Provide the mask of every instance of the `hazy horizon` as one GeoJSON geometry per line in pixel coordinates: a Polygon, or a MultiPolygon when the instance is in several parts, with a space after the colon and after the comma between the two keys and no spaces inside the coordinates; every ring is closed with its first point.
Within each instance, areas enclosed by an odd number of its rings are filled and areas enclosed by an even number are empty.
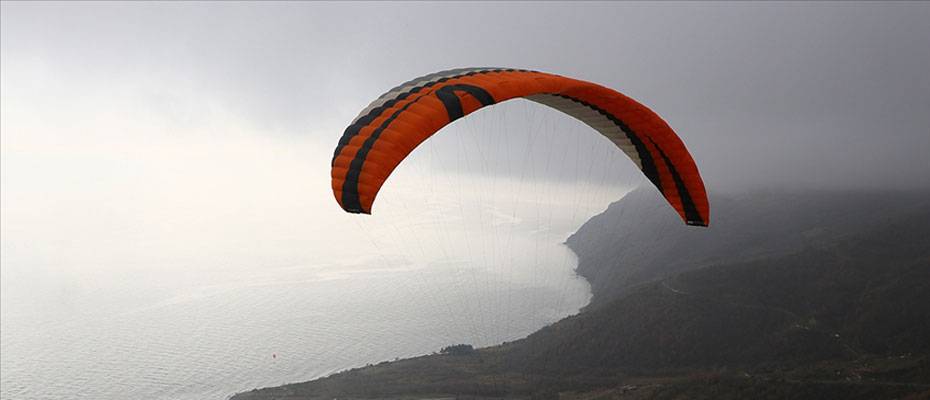
{"type": "MultiPolygon", "coordinates": [[[[580,121],[521,99],[488,108],[456,122],[418,148],[394,173],[368,216],[344,214],[330,192],[330,159],[345,126],[373,99],[404,80],[450,68],[486,65],[539,70],[596,82],[634,97],[665,118],[691,151],[711,194],[746,190],[930,190],[930,6],[921,3],[0,3],[0,288],[2,288],[4,400],[10,375],[47,379],[59,370],[101,373],[126,370],[125,358],[106,358],[104,372],[82,364],[57,366],[55,350],[80,360],[88,342],[101,349],[118,342],[121,352],[149,349],[149,356],[177,350],[158,334],[133,341],[133,334],[175,325],[183,350],[203,351],[194,361],[172,353],[167,360],[152,356],[131,368],[216,366],[202,375],[133,376],[164,396],[196,398],[211,381],[265,367],[249,384],[276,384],[392,356],[358,322],[346,322],[315,308],[341,307],[369,318],[384,300],[415,309],[374,323],[393,337],[450,318],[421,343],[404,342],[397,356],[429,352],[447,339],[486,345],[511,340],[577,311],[591,295],[562,241],[588,219],[645,181],[625,156],[580,121]],[[300,349],[302,329],[316,321],[327,321],[315,345],[326,349],[341,335],[374,347],[331,364],[268,366],[268,353],[278,351],[259,342],[280,323],[280,346],[300,349]],[[444,303],[466,302],[464,311],[411,306],[436,294],[423,287],[450,283],[432,271],[447,271],[461,283],[444,303]],[[224,342],[230,351],[254,352],[223,371],[224,342]],[[197,324],[212,310],[221,316],[207,332],[197,324]],[[425,292],[390,291],[398,281],[425,292]],[[107,335],[95,343],[96,325],[107,327],[107,335]],[[378,291],[347,277],[365,276],[378,291]],[[298,307],[265,317],[264,310],[298,307]]],[[[84,395],[130,396],[118,386],[95,387],[84,395]]],[[[83,384],[62,381],[63,393],[83,384]]],[[[217,394],[245,388],[211,387],[217,394]]]]}

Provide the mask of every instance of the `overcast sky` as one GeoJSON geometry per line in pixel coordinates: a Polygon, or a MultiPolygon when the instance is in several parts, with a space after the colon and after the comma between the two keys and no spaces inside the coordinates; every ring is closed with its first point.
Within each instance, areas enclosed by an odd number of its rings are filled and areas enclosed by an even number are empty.
{"type": "MultiPolygon", "coordinates": [[[[140,145],[183,134],[186,128],[217,124],[217,120],[276,139],[285,136],[313,137],[323,147],[332,146],[349,120],[372,99],[401,81],[437,70],[466,66],[503,66],[535,69],[593,81],[619,90],[647,104],[670,122],[692,151],[710,188],[756,185],[897,186],[930,186],[930,39],[930,5],[923,3],[876,4],[724,3],[460,3],[149,3],[41,4],[4,2],[2,8],[3,157],[41,150],[59,143],[78,153],[91,146],[103,151],[130,138],[140,145]],[[88,132],[68,127],[114,125],[118,119],[137,119],[150,126],[129,132],[88,132]]],[[[203,140],[222,142],[221,132],[203,140]]],[[[7,179],[21,171],[3,171],[7,179]]]]}
{"type": "MultiPolygon", "coordinates": [[[[379,196],[372,216],[349,215],[339,208],[330,190],[330,159],[344,128],[371,100],[400,83],[431,72],[460,67],[493,66],[533,69],[591,81],[618,90],[649,106],[669,122],[692,152],[711,196],[726,191],[828,188],[930,188],[930,2],[565,3],[157,2],[44,3],[0,1],[0,308],[11,387],[33,388],[15,375],[53,376],[50,391],[91,382],[94,375],[60,373],[97,362],[74,349],[100,349],[102,363],[132,375],[153,359],[123,356],[122,349],[150,348],[162,360],[178,354],[188,363],[239,368],[205,360],[219,353],[256,354],[199,346],[213,326],[206,315],[228,312],[245,346],[259,348],[279,341],[253,341],[263,320],[316,355],[303,336],[354,338],[356,330],[382,337],[377,324],[337,323],[348,331],[319,329],[317,315],[343,312],[312,306],[342,301],[349,307],[391,307],[393,295],[405,292],[380,276],[416,276],[432,286],[431,271],[451,272],[456,285],[439,284],[437,293],[474,291],[487,304],[502,304],[500,293],[543,293],[586,299],[586,286],[572,276],[576,259],[560,245],[571,232],[643,179],[630,160],[590,128],[541,105],[517,100],[496,105],[454,122],[422,146],[399,167],[379,196]],[[182,351],[152,326],[191,327],[198,351],[182,351]],[[315,278],[354,280],[363,275],[373,279],[319,291],[303,284],[315,278]],[[306,314],[269,312],[280,304],[297,304],[306,314]],[[92,337],[84,341],[54,334],[65,331],[92,337]],[[26,351],[7,357],[7,344],[26,351]],[[506,290],[484,296],[499,281],[506,290]],[[331,289],[365,285],[357,292],[331,289]]],[[[154,381],[191,389],[164,377],[165,363],[140,369],[138,386],[106,371],[99,382],[137,389],[154,381]]],[[[710,229],[728,229],[714,220],[727,211],[712,205],[710,229]]],[[[207,371],[211,387],[220,387],[212,378],[244,375],[207,371]]],[[[277,349],[277,372],[290,356],[277,349]]],[[[404,318],[397,323],[418,325],[430,319],[404,318]]],[[[186,380],[202,376],[176,367],[186,380]]],[[[562,309],[545,306],[539,312],[549,316],[562,309]]]]}
{"type": "MultiPolygon", "coordinates": [[[[930,188],[930,3],[656,3],[270,3],[218,2],[1,3],[0,16],[0,206],[4,265],[83,262],[91,266],[164,260],[222,256],[247,262],[299,254],[309,259],[336,248],[319,237],[340,237],[325,229],[351,221],[337,206],[328,185],[331,152],[346,125],[374,98],[400,82],[438,70],[471,66],[506,66],[546,71],[596,82],[616,89],[655,109],[677,131],[692,152],[710,192],[766,188],[930,188]]],[[[420,194],[402,188],[481,185],[475,178],[446,178],[443,172],[572,183],[577,177],[624,184],[643,180],[619,151],[582,124],[532,103],[508,102],[456,122],[424,145],[397,172],[378,200],[393,196],[428,207],[420,194]],[[417,171],[442,179],[423,186],[417,171]]],[[[601,210],[620,194],[606,190],[589,200],[601,210]]]]}

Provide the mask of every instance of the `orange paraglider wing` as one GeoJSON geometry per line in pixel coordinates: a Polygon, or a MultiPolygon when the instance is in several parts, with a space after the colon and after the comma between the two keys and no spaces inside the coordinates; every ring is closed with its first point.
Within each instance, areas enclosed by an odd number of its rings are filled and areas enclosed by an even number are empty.
{"type": "Polygon", "coordinates": [[[709,206],[704,185],[694,161],[680,139],[664,120],[647,107],[616,91],[593,83],[536,71],[496,68],[463,68],[426,75],[398,86],[381,96],[364,109],[346,129],[336,149],[332,163],[332,186],[337,202],[348,212],[369,214],[378,192],[393,170],[420,144],[446,125],[481,108],[515,98],[524,98],[559,110],[585,123],[609,139],[636,164],[688,225],[708,226],[709,206]]]}

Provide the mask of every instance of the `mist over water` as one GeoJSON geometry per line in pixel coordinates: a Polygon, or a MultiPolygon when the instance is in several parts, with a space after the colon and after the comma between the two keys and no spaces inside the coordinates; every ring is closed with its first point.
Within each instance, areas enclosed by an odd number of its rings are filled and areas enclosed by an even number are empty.
{"type": "MultiPolygon", "coordinates": [[[[586,220],[641,181],[631,163],[582,124],[525,102],[501,105],[451,126],[422,146],[396,171],[380,194],[371,216],[345,214],[336,204],[329,185],[329,162],[339,131],[306,135],[268,132],[193,95],[141,85],[141,92],[110,88],[99,100],[61,104],[62,118],[44,119],[25,103],[3,102],[2,191],[0,230],[0,325],[2,399],[188,399],[219,398],[251,388],[308,380],[351,367],[434,352],[447,345],[461,343],[486,346],[520,338],[581,308],[589,299],[588,283],[574,275],[575,257],[561,242],[586,220]],[[185,119],[163,109],[137,108],[131,100],[156,94],[177,109],[200,108],[199,118],[185,119]],[[542,146],[542,142],[563,138],[562,146],[542,146]],[[109,112],[104,119],[95,110],[103,105],[109,112]]],[[[4,84],[5,92],[29,99],[29,88],[4,84]]],[[[77,97],[82,88],[44,83],[77,97]]]]}
{"type": "MultiPolygon", "coordinates": [[[[391,218],[349,216],[360,220],[325,226],[324,232],[307,237],[306,244],[315,243],[309,252],[293,251],[290,259],[240,260],[210,243],[200,242],[215,258],[213,265],[191,263],[147,267],[110,264],[77,269],[65,264],[46,266],[47,277],[30,276],[23,268],[30,260],[4,256],[2,394],[4,399],[78,398],[109,399],[134,398],[173,399],[221,398],[236,391],[310,379],[348,368],[391,359],[429,353],[449,344],[464,343],[487,346],[518,338],[574,312],[589,301],[588,284],[573,274],[575,256],[561,243],[581,216],[548,215],[551,205],[520,205],[507,211],[495,206],[495,199],[482,203],[460,200],[455,192],[438,189],[426,198],[424,210],[397,211],[398,200],[410,201],[411,197],[386,193],[380,212],[391,218]]],[[[290,231],[265,232],[259,242],[287,241],[290,231]]],[[[17,248],[21,243],[4,235],[4,249],[17,248]]],[[[239,254],[244,250],[230,248],[228,253],[239,254]]],[[[261,252],[261,242],[250,246],[261,252]]],[[[485,197],[487,192],[467,190],[485,197]]]]}
{"type": "Polygon", "coordinates": [[[0,399],[219,399],[235,391],[310,379],[350,367],[431,352],[456,342],[484,346],[518,338],[582,308],[591,296],[586,283],[574,275],[575,256],[560,243],[582,223],[643,182],[642,174],[610,143],[579,122],[537,104],[511,100],[458,120],[419,147],[390,177],[368,217],[343,213],[332,196],[329,173],[332,150],[346,125],[368,102],[400,82],[438,70],[482,65],[535,69],[588,80],[619,90],[659,112],[679,134],[698,164],[710,193],[748,188],[927,187],[929,48],[926,43],[929,8],[918,3],[677,5],[608,3],[387,4],[287,2],[275,3],[1,3],[0,51],[0,399]]]}

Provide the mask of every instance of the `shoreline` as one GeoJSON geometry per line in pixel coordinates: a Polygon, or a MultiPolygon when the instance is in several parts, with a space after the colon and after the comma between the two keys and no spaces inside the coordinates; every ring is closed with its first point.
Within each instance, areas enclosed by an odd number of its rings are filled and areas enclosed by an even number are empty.
{"type": "MultiPolygon", "coordinates": [[[[555,243],[555,245],[563,246],[572,254],[576,261],[575,265],[570,269],[573,279],[580,279],[584,282],[586,287],[587,301],[575,311],[551,322],[546,323],[533,331],[521,337],[496,344],[482,347],[476,347],[474,351],[492,351],[524,340],[548,327],[578,315],[593,303],[595,296],[590,278],[581,273],[580,264],[580,256],[570,242],[571,237],[577,234],[590,219],[580,226],[563,241],[555,243]]],[[[392,360],[374,360],[363,366],[345,368],[328,374],[297,382],[284,383],[280,385],[247,389],[228,395],[224,400],[233,400],[251,392],[265,390],[273,390],[292,385],[308,384],[366,368],[392,363],[411,361],[433,356],[439,353],[434,352],[421,354],[405,358],[396,358],[392,360]]],[[[598,213],[592,219],[602,214],[598,213]]]]}

